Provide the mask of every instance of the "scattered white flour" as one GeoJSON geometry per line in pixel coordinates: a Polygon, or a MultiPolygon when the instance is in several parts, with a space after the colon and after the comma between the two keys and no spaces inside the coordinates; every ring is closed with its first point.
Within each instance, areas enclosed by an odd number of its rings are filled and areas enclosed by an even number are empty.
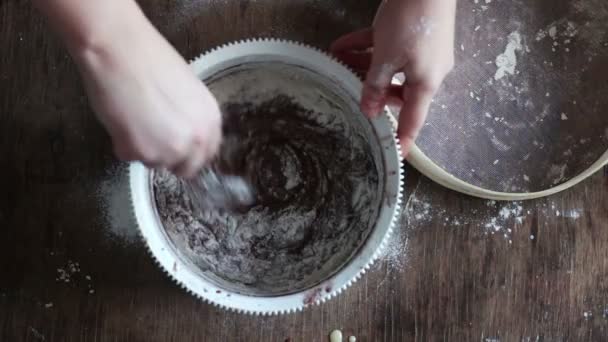
{"type": "Polygon", "coordinates": [[[548,31],[549,35],[552,39],[555,39],[556,37],[557,32],[557,28],[555,26],[551,26],[548,31]]]}
{"type": "Polygon", "coordinates": [[[586,42],[587,48],[585,52],[589,56],[589,61],[600,53],[605,46],[605,39],[597,39],[603,37],[605,38],[608,33],[608,25],[605,24],[608,20],[608,3],[604,0],[575,0],[569,2],[572,7],[572,12],[577,16],[581,16],[585,17],[585,21],[581,23],[577,29],[577,32],[580,39],[586,42]]]}
{"type": "Polygon", "coordinates": [[[435,206],[431,203],[431,199],[423,194],[417,195],[419,184],[414,189],[406,202],[404,209],[405,220],[401,225],[413,229],[424,227],[430,225],[441,225],[446,227],[457,228],[461,226],[470,226],[479,229],[483,235],[501,235],[507,242],[512,243],[511,238],[512,233],[518,226],[522,225],[527,215],[533,213],[529,210],[525,213],[521,202],[499,202],[491,200],[485,202],[487,208],[475,209],[469,212],[452,214],[443,207],[435,206]]]}
{"type": "Polygon", "coordinates": [[[508,42],[504,52],[496,57],[495,64],[497,66],[497,70],[494,76],[494,80],[499,80],[506,76],[507,74],[514,75],[517,64],[517,60],[516,51],[522,51],[521,37],[520,32],[515,31],[508,35],[508,42]]]}
{"type": "Polygon", "coordinates": [[[80,266],[78,262],[74,262],[70,260],[69,259],[65,267],[61,268],[57,268],[57,274],[56,281],[61,282],[69,283],[72,279],[72,276],[80,272],[80,266]]]}
{"type": "Polygon", "coordinates": [[[581,209],[570,209],[572,210],[567,210],[563,212],[562,211],[562,216],[566,218],[570,218],[576,220],[581,217],[581,209]]]}
{"type": "Polygon", "coordinates": [[[543,29],[539,30],[536,35],[536,41],[541,41],[548,37],[553,40],[553,46],[559,46],[559,39],[563,37],[564,44],[569,44],[573,38],[577,36],[578,32],[578,25],[575,23],[564,18],[560,19],[560,20],[553,22],[548,25],[543,29]]]}
{"type": "Polygon", "coordinates": [[[46,340],[45,336],[33,327],[30,326],[29,328],[29,332],[31,332],[31,333],[36,340],[40,341],[44,341],[46,340]]]}
{"type": "Polygon", "coordinates": [[[409,240],[401,231],[403,224],[397,224],[393,233],[384,249],[381,252],[378,258],[379,261],[387,262],[390,268],[398,271],[403,270],[406,265],[407,260],[408,244],[409,240]]]}
{"type": "Polygon", "coordinates": [[[552,185],[556,185],[562,182],[566,179],[565,173],[567,168],[567,164],[559,165],[554,165],[556,164],[552,165],[551,166],[547,175],[549,179],[551,179],[552,185]]]}
{"type": "Polygon", "coordinates": [[[412,32],[417,33],[421,33],[426,36],[430,36],[435,28],[435,24],[428,18],[424,16],[422,16],[417,23],[412,26],[411,28],[412,32]]]}
{"type": "Polygon", "coordinates": [[[494,135],[491,137],[491,141],[496,149],[503,152],[509,151],[511,148],[511,146],[500,140],[494,135]]]}
{"type": "Polygon", "coordinates": [[[446,210],[432,207],[430,202],[425,198],[417,198],[417,192],[421,182],[420,180],[409,196],[403,207],[402,220],[400,226],[403,226],[415,228],[421,224],[428,223],[435,217],[444,215],[446,210]]]}
{"type": "Polygon", "coordinates": [[[492,216],[484,222],[483,227],[485,230],[485,234],[502,234],[505,239],[512,243],[511,239],[512,229],[515,225],[521,225],[525,216],[523,212],[523,208],[520,202],[504,202],[488,201],[486,205],[493,208],[498,211],[497,216],[492,216]]]}
{"type": "Polygon", "coordinates": [[[522,218],[520,215],[522,214],[523,208],[520,204],[519,202],[512,202],[507,204],[510,204],[505,206],[504,206],[500,209],[499,214],[501,218],[505,220],[510,218],[513,217],[520,223],[522,222],[522,218]]]}
{"type": "MultiPolygon", "coordinates": [[[[430,204],[428,203],[421,203],[422,207],[422,211],[415,213],[414,217],[417,221],[418,220],[430,219],[430,215],[429,217],[430,211],[430,204]]],[[[417,199],[414,200],[417,201],[417,199]]]]}
{"type": "Polygon", "coordinates": [[[136,242],[138,238],[138,234],[135,221],[131,212],[131,205],[129,195],[129,188],[127,166],[123,164],[119,164],[112,167],[106,171],[106,175],[99,183],[97,191],[95,195],[98,201],[101,214],[104,222],[102,222],[108,233],[114,238],[124,243],[132,243],[136,242]]]}
{"type": "MultiPolygon", "coordinates": [[[[608,19],[608,3],[604,0],[574,0],[567,2],[570,6],[568,13],[563,17],[551,23],[544,28],[538,31],[536,35],[536,41],[542,41],[548,37],[553,40],[552,51],[556,52],[560,45],[567,45],[576,40],[584,42],[584,45],[578,44],[577,48],[583,48],[583,52],[588,56],[589,63],[601,51],[604,40],[600,37],[605,37],[608,32],[608,26],[605,24],[608,19]]],[[[570,51],[570,47],[564,47],[564,51],[570,51]]]]}
{"type": "MultiPolygon", "coordinates": [[[[69,283],[74,283],[78,280],[82,281],[80,276],[81,270],[79,263],[71,260],[68,260],[65,266],[57,269],[57,276],[55,280],[58,282],[69,283]]],[[[87,288],[89,294],[95,294],[91,281],[92,279],[90,275],[86,275],[84,278],[86,282],[87,288]]],[[[53,307],[53,303],[48,303],[44,305],[46,309],[53,307]]]]}

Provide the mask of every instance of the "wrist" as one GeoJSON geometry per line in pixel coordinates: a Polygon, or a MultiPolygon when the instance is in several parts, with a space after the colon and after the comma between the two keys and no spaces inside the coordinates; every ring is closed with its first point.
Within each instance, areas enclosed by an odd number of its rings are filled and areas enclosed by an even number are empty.
{"type": "Polygon", "coordinates": [[[35,0],[35,4],[47,17],[52,27],[59,35],[72,56],[78,64],[85,63],[93,55],[106,53],[122,46],[128,48],[127,40],[132,39],[150,26],[138,5],[132,0],[114,0],[92,1],[70,0],[35,0]]]}

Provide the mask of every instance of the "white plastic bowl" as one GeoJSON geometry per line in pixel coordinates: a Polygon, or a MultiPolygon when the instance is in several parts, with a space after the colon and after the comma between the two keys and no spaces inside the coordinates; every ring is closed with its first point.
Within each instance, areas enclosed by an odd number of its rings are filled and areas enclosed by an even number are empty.
{"type": "MultiPolygon", "coordinates": [[[[294,312],[312,304],[319,304],[339,294],[361,277],[378,257],[390,237],[398,216],[402,198],[403,172],[399,149],[390,115],[390,113],[370,121],[378,137],[391,137],[391,139],[379,139],[382,148],[385,174],[385,188],[378,220],[368,237],[361,245],[354,257],[332,276],[315,286],[304,291],[278,296],[257,296],[240,294],[226,289],[204,276],[200,270],[174,248],[165,231],[157,211],[154,196],[152,178],[153,172],[139,163],[131,163],[130,168],[130,188],[133,210],[140,232],[151,254],[164,271],[187,291],[208,302],[226,309],[252,314],[269,315],[294,312]]],[[[326,76],[355,99],[359,100],[362,87],[361,81],[348,69],[327,55],[317,50],[297,43],[269,39],[244,41],[226,45],[201,56],[191,64],[199,78],[206,79],[228,68],[251,62],[270,62],[275,61],[291,64],[311,70],[326,76]]]]}

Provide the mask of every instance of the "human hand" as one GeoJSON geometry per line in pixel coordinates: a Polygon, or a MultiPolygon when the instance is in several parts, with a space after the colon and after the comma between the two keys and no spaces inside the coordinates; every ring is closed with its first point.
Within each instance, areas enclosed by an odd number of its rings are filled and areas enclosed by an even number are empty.
{"type": "Polygon", "coordinates": [[[358,72],[366,74],[361,103],[361,110],[370,117],[378,116],[388,102],[396,102],[401,105],[398,134],[403,150],[403,155],[407,156],[426,118],[432,99],[446,76],[453,66],[454,27],[456,0],[384,0],[378,11],[372,27],[351,33],[341,37],[332,44],[331,51],[334,55],[358,72]],[[401,86],[391,85],[393,77],[402,71],[406,77],[405,83],[401,86]]]}
{"type": "Polygon", "coordinates": [[[216,100],[176,51],[154,29],[144,27],[134,29],[134,36],[124,38],[125,32],[100,49],[95,48],[79,54],[78,61],[90,102],[98,117],[111,136],[116,154],[122,160],[139,160],[149,167],[166,168],[180,176],[191,177],[217,152],[221,139],[221,114],[216,100]]]}
{"type": "Polygon", "coordinates": [[[35,4],[48,18],[51,25],[59,34],[79,67],[92,107],[112,138],[115,151],[119,158],[125,160],[138,160],[153,168],[167,168],[180,176],[191,177],[217,152],[221,141],[221,114],[215,99],[182,58],[149,22],[135,1],[131,0],[84,1],[78,0],[36,0],[35,4]]]}

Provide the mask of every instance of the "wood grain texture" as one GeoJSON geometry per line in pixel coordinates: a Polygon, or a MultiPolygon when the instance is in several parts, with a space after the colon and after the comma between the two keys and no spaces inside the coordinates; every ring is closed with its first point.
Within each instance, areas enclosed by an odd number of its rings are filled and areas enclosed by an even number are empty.
{"type": "MultiPolygon", "coordinates": [[[[550,198],[522,203],[521,224],[512,218],[500,221],[500,230],[485,227],[505,205],[474,199],[443,189],[410,169],[407,178],[407,205],[400,226],[401,247],[408,245],[395,266],[395,260],[382,262],[344,294],[326,304],[292,315],[277,317],[251,317],[222,311],[195,299],[170,282],[154,264],[140,241],[113,236],[96,193],[107,176],[106,170],[115,166],[108,138],[89,109],[75,69],[65,52],[27,1],[0,0],[0,188],[0,230],[0,341],[326,341],[330,331],[337,328],[364,341],[604,341],[608,336],[608,176],[599,173],[573,189],[550,198]],[[65,268],[68,262],[77,262],[81,271],[71,274],[70,282],[58,281],[58,268],[65,268]]],[[[186,58],[192,58],[207,48],[233,40],[255,36],[274,36],[302,41],[325,49],[338,35],[370,23],[377,2],[349,1],[181,1],[151,0],[141,2],[148,16],[186,58]]],[[[134,230],[131,220],[112,221],[125,231],[134,230]]]]}

